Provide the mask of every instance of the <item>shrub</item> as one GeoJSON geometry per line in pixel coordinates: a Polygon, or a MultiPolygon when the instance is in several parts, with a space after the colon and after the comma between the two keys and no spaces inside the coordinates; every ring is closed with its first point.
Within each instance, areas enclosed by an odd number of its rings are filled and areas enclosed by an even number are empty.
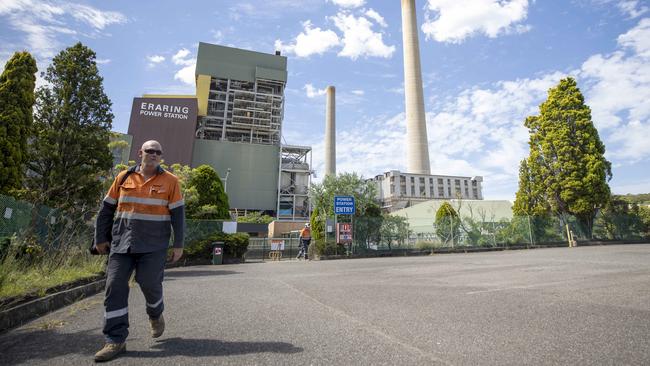
{"type": "Polygon", "coordinates": [[[415,245],[415,247],[419,250],[432,250],[441,245],[436,245],[436,243],[432,241],[417,241],[415,245]]]}
{"type": "Polygon", "coordinates": [[[337,245],[335,241],[331,239],[329,240],[322,239],[316,240],[310,246],[310,251],[309,255],[315,254],[320,256],[323,255],[333,255],[337,254],[337,245]],[[312,246],[313,248],[313,253],[312,251],[312,246]]]}
{"type": "Polygon", "coordinates": [[[217,241],[224,242],[224,256],[228,258],[242,258],[247,250],[249,241],[249,235],[245,233],[226,234],[222,232],[218,232],[202,238],[189,242],[185,248],[185,256],[189,259],[212,259],[212,243],[217,241]]]}

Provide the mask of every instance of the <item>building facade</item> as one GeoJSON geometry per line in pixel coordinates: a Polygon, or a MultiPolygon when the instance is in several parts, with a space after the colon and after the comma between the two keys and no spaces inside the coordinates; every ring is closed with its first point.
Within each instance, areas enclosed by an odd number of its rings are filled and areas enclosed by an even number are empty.
{"type": "MultiPolygon", "coordinates": [[[[284,162],[287,149],[293,153],[294,147],[282,145],[281,140],[284,111],[284,93],[287,80],[287,58],[278,53],[270,54],[204,43],[199,43],[195,73],[196,79],[196,94],[187,96],[146,95],[142,98],[135,98],[128,134],[133,135],[132,155],[145,140],[156,139],[163,143],[165,164],[183,163],[195,167],[205,164],[212,166],[220,175],[225,184],[231,210],[236,212],[261,211],[277,215],[282,207],[284,218],[299,220],[309,216],[309,201],[296,196],[308,191],[311,177],[308,173],[306,179],[301,175],[293,181],[293,192],[289,201],[287,190],[283,188],[284,162]],[[195,111],[189,121],[174,109],[171,114],[166,111],[184,103],[191,104],[188,110],[190,115],[195,111]]],[[[311,147],[301,147],[305,155],[311,153],[311,147]]],[[[301,168],[309,172],[310,159],[306,167],[301,168]]]]}
{"type": "Polygon", "coordinates": [[[434,199],[455,199],[482,200],[482,176],[469,177],[402,173],[396,170],[392,170],[376,176],[371,180],[377,185],[377,198],[383,209],[391,212],[408,207],[418,203],[434,199]]]}

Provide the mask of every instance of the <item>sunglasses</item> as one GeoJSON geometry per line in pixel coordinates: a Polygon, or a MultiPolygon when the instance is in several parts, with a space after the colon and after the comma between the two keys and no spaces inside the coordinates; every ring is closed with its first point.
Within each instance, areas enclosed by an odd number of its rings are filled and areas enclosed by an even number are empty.
{"type": "Polygon", "coordinates": [[[161,150],[153,149],[145,149],[144,152],[148,154],[155,154],[160,156],[161,154],[162,156],[162,152],[161,150]]]}

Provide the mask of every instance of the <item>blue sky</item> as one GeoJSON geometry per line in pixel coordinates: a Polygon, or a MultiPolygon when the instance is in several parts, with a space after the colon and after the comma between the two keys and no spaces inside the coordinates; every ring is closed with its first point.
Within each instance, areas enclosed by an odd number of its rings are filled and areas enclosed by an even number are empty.
{"type": "MultiPolygon", "coordinates": [[[[288,57],[289,78],[286,93],[284,139],[286,143],[314,146],[314,167],[322,177],[325,103],[324,89],[329,84],[337,88],[337,171],[355,171],[369,177],[394,169],[405,170],[406,162],[400,2],[383,0],[138,1],[110,1],[0,0],[0,62],[4,63],[17,50],[29,50],[37,59],[40,71],[45,69],[52,56],[79,40],[96,51],[106,91],[113,103],[114,131],[127,131],[132,98],[147,93],[193,94],[193,73],[198,42],[202,41],[271,53],[278,48],[288,57]]],[[[527,154],[528,131],[522,126],[526,116],[537,113],[548,89],[566,75],[575,77],[592,110],[592,115],[613,166],[612,192],[617,193],[650,193],[650,1],[638,0],[416,0],[432,174],[483,176],[485,199],[513,199],[516,191],[519,161],[527,154]]]]}

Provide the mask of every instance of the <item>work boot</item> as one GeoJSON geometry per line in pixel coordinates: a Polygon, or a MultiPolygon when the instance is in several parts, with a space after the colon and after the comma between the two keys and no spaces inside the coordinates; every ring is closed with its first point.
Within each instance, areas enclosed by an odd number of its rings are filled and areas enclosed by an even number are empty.
{"type": "Polygon", "coordinates": [[[95,362],[103,362],[108,361],[114,358],[121,353],[126,352],[126,343],[106,343],[102,349],[96,353],[94,358],[95,362]]]}
{"type": "Polygon", "coordinates": [[[165,322],[162,313],[158,319],[150,319],[151,333],[152,338],[156,338],[160,337],[163,333],[165,329],[165,322]]]}

